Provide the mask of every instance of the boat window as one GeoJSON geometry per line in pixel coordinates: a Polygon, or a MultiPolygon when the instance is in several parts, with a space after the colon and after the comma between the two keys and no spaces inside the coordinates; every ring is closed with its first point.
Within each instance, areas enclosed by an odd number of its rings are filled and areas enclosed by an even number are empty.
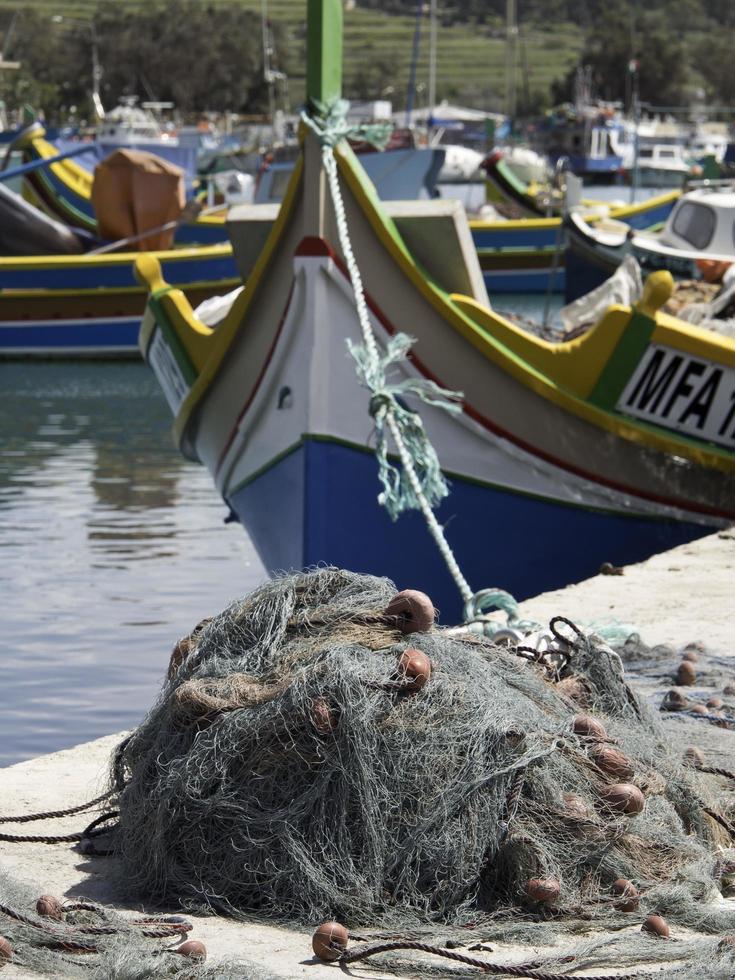
{"type": "Polygon", "coordinates": [[[675,155],[675,150],[668,148],[661,148],[660,153],[661,157],[666,157],[673,158],[675,155]]]}
{"type": "Polygon", "coordinates": [[[675,233],[688,242],[696,249],[703,249],[707,248],[713,237],[715,226],[715,213],[711,208],[703,204],[691,202],[683,202],[679,207],[674,216],[672,229],[675,233]]]}
{"type": "Polygon", "coordinates": [[[651,148],[641,148],[638,156],[642,159],[649,159],[653,157],[653,152],[651,148]]]}

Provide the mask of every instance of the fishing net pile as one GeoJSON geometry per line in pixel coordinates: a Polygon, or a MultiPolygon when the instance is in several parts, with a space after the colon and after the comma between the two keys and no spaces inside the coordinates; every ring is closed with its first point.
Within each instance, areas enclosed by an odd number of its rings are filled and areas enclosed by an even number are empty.
{"type": "Polygon", "coordinates": [[[723,881],[734,872],[732,783],[687,764],[660,719],[627,685],[620,657],[598,637],[568,629],[544,654],[521,645],[507,647],[471,633],[431,628],[389,581],[332,569],[276,579],[200,626],[176,648],[160,698],[145,721],[120,748],[116,762],[120,814],[115,846],[127,881],[145,897],[234,914],[258,913],[310,924],[331,917],[358,927],[411,928],[433,923],[447,929],[482,925],[488,935],[513,939],[553,937],[560,928],[618,930],[653,913],[705,933],[719,934],[735,926],[735,911],[716,901],[723,881]]]}

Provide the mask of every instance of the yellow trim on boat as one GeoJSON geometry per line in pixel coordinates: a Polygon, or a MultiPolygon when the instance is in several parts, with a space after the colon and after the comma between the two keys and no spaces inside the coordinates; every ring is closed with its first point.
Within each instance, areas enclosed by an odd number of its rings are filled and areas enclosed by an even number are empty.
{"type": "MultiPolygon", "coordinates": [[[[136,273],[141,281],[145,283],[154,295],[163,294],[158,296],[159,302],[165,302],[168,308],[167,313],[177,324],[186,323],[187,330],[177,329],[177,336],[191,362],[200,371],[209,356],[211,346],[210,339],[215,332],[212,328],[199,321],[194,315],[190,304],[181,289],[169,289],[163,279],[160,261],[152,254],[145,254],[140,256],[136,262],[136,273]]],[[[150,319],[145,318],[141,327],[140,344],[145,351],[150,340],[151,326],[150,319]]]]}
{"type": "MultiPolygon", "coordinates": [[[[226,358],[233,340],[251,304],[280,240],[283,231],[290,217],[300,189],[303,172],[303,157],[299,157],[293,171],[276,219],[270,231],[263,249],[243,290],[235,300],[228,314],[216,330],[206,337],[207,350],[200,366],[200,373],[180,407],[174,420],[173,431],[176,444],[180,447],[186,426],[194,410],[205,394],[226,358]]],[[[157,298],[175,327],[177,336],[188,351],[190,347],[185,338],[191,332],[200,333],[200,324],[180,290],[173,289],[157,298]]],[[[150,289],[151,284],[146,277],[151,269],[139,260],[136,264],[136,272],[150,289]]]]}
{"type": "MultiPolygon", "coordinates": [[[[71,158],[50,164],[51,171],[77,194],[90,201],[93,179],[92,174],[71,158]]],[[[33,148],[42,159],[51,159],[59,154],[59,149],[41,136],[36,136],[30,141],[33,148]]],[[[90,144],[90,150],[94,145],[90,144]]]]}
{"type": "Polygon", "coordinates": [[[715,334],[709,330],[691,325],[663,312],[656,315],[656,327],[651,338],[651,342],[672,347],[692,356],[721,364],[730,368],[735,368],[735,339],[715,334]],[[712,341],[715,335],[717,341],[712,341]]]}
{"type": "MultiPolygon", "coordinates": [[[[472,231],[506,231],[555,229],[560,226],[561,220],[558,216],[548,218],[525,218],[517,219],[484,221],[480,219],[471,220],[469,224],[472,231]]],[[[650,198],[635,205],[624,205],[610,210],[605,216],[619,220],[624,221],[678,199],[682,193],[678,189],[650,198]]],[[[586,221],[592,223],[600,219],[602,215],[591,214],[585,217],[586,221]]]]}
{"type": "MultiPolygon", "coordinates": [[[[150,290],[144,285],[110,286],[101,287],[61,289],[48,289],[20,288],[0,289],[0,307],[4,299],[18,300],[25,298],[36,300],[46,298],[61,299],[71,297],[83,299],[146,293],[150,290]]],[[[241,285],[241,280],[238,276],[226,279],[204,280],[193,280],[175,288],[185,292],[207,290],[219,293],[241,285]]],[[[155,256],[156,253],[141,253],[140,257],[144,257],[148,254],[155,256]]]]}
{"type": "MultiPolygon", "coordinates": [[[[487,328],[466,313],[475,301],[458,295],[446,297],[420,270],[407,251],[391,220],[386,216],[372,186],[361,169],[355,169],[355,158],[350,149],[340,144],[335,150],[340,171],[381,242],[406,275],[437,311],[486,358],[498,364],[519,382],[547,400],[595,425],[629,441],[697,461],[701,465],[725,471],[735,471],[735,458],[725,451],[678,438],[672,431],[671,437],[605,411],[584,400],[581,396],[562,387],[560,380],[525,360],[517,353],[521,330],[505,320],[505,342],[501,342],[487,332],[487,328]]],[[[524,334],[523,341],[538,350],[533,360],[549,363],[541,354],[540,346],[545,342],[524,334]]],[[[496,316],[477,304],[477,309],[495,322],[496,316]]],[[[657,324],[661,314],[655,313],[657,324]]]]}
{"type": "MultiPolygon", "coordinates": [[[[0,270],[47,269],[71,267],[127,265],[133,263],[139,255],[150,253],[142,252],[115,252],[117,253],[40,256],[0,257],[0,270]]],[[[229,257],[232,253],[231,242],[208,245],[190,246],[152,252],[160,261],[179,263],[229,257]]]]}

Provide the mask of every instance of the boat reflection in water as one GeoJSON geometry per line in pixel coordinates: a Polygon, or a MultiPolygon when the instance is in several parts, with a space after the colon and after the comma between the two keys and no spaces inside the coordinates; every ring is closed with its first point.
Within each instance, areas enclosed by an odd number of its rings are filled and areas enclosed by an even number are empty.
{"type": "Polygon", "coordinates": [[[152,377],[142,364],[25,363],[0,365],[5,404],[0,423],[0,590],[3,596],[4,622],[0,679],[6,702],[0,718],[0,766],[80,742],[136,724],[154,697],[175,638],[262,580],[262,569],[243,531],[222,524],[226,511],[203,470],[184,461],[171,445],[169,413],[152,377]]]}

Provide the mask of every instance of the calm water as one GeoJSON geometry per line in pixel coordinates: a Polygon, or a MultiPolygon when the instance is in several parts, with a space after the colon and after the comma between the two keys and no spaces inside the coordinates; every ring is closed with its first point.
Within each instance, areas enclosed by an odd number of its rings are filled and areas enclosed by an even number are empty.
{"type": "Polygon", "coordinates": [[[141,363],[80,363],[0,364],[3,413],[0,422],[0,594],[1,598],[0,681],[4,707],[0,715],[0,766],[135,725],[155,697],[174,641],[203,618],[262,581],[265,573],[240,525],[223,525],[226,510],[206,470],[181,458],[171,443],[169,411],[148,368],[141,363]]]}

